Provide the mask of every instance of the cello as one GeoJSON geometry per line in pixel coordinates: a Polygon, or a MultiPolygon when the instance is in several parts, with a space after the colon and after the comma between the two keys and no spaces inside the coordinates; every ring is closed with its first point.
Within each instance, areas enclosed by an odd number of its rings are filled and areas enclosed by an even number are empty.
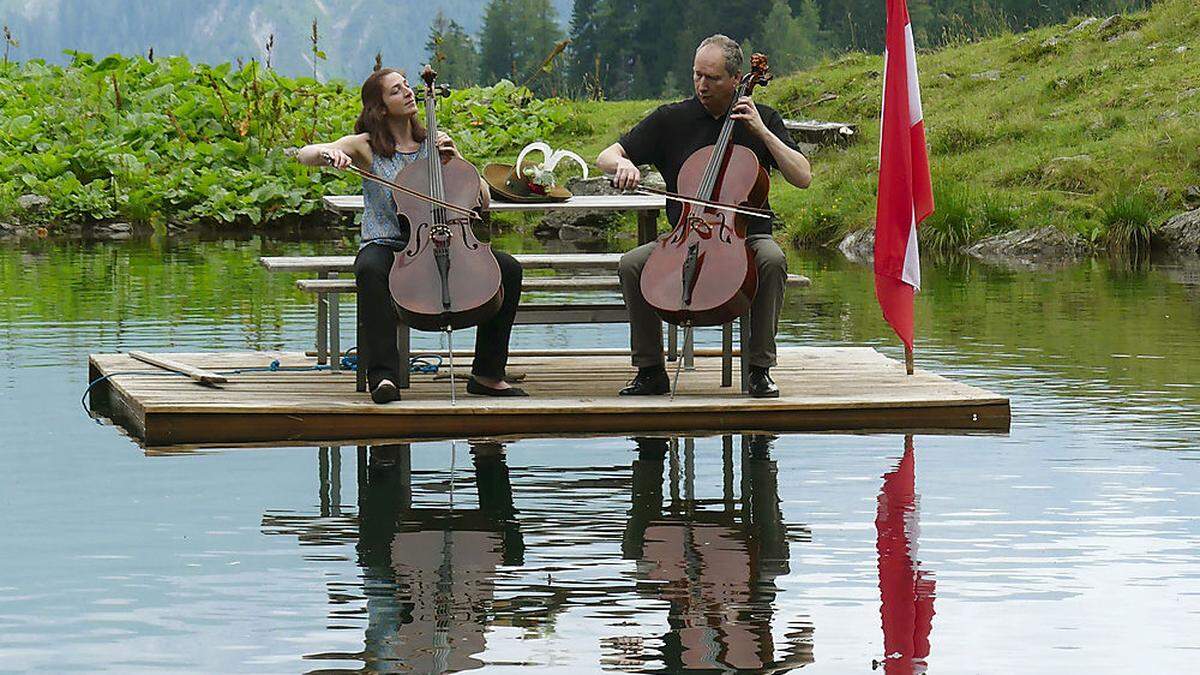
{"type": "Polygon", "coordinates": [[[420,76],[425,83],[426,123],[430,149],[426,161],[412,162],[397,175],[394,183],[408,190],[392,189],[398,214],[408,223],[410,238],[406,249],[396,255],[389,277],[389,289],[395,309],[406,324],[421,331],[448,331],[478,325],[496,314],[503,300],[500,268],[488,244],[480,243],[471,229],[472,217],[463,214],[480,205],[481,185],[479,174],[472,164],[457,156],[441,157],[433,140],[437,138],[436,99],[449,94],[448,87],[434,87],[437,73],[427,64],[420,76]]]}
{"type": "Polygon", "coordinates": [[[644,298],[665,322],[686,327],[689,339],[691,327],[721,325],[747,313],[757,289],[757,270],[746,244],[746,216],[760,215],[769,190],[769,177],[751,149],[731,142],[735,120],[729,114],[740,99],[751,94],[756,85],[766,85],[771,79],[766,55],[752,54],[750,72],[742,77],[732,98],[716,143],[699,149],[690,155],[679,170],[677,192],[693,199],[682,199],[681,213],[672,230],[659,238],[642,272],[640,286],[644,298]]]}

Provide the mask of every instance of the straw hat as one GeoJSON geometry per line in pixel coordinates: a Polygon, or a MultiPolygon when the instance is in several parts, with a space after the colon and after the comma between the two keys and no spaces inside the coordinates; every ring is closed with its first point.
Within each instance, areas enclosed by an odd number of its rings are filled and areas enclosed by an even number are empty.
{"type": "Polygon", "coordinates": [[[542,171],[551,172],[564,157],[574,160],[582,167],[584,178],[588,176],[588,168],[585,162],[575,153],[563,150],[553,151],[548,144],[541,141],[528,144],[519,154],[515,165],[496,163],[487,164],[483,170],[483,177],[495,198],[513,202],[549,202],[564,201],[572,197],[572,193],[564,187],[555,185],[540,185],[524,174],[524,170],[533,165],[525,162],[526,156],[534,150],[543,153],[542,171]]]}

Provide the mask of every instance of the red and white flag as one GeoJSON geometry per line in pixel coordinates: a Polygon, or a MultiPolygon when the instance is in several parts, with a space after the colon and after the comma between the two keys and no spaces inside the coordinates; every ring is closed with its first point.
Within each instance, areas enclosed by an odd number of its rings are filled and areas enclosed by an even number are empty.
{"type": "Polygon", "coordinates": [[[887,0],[887,18],[883,101],[881,121],[880,167],[878,188],[874,258],[877,297],[885,318],[911,352],[913,344],[913,294],[920,286],[920,270],[916,228],[934,209],[931,183],[917,73],[915,49],[906,0],[887,0]]]}

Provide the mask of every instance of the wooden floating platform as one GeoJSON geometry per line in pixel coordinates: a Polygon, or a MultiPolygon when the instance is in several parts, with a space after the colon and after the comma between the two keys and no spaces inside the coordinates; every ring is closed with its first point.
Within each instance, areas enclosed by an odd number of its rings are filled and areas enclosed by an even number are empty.
{"type": "Polygon", "coordinates": [[[780,349],[778,365],[772,372],[784,395],[777,399],[751,399],[734,388],[720,388],[720,359],[699,354],[694,370],[681,373],[678,397],[627,398],[615,394],[632,374],[628,355],[522,354],[510,357],[509,372],[527,374],[521,385],[532,397],[500,399],[466,395],[464,386],[470,358],[456,355],[457,403],[451,406],[446,375],[414,374],[412,388],[403,392],[404,401],[379,406],[355,389],[354,373],[307,370],[258,371],[277,359],[286,368],[313,366],[316,360],[299,353],[173,353],[154,356],[227,377],[224,384],[204,385],[187,376],[120,374],[129,371],[150,372],[156,369],[125,354],[95,354],[89,360],[90,380],[118,373],[92,389],[92,406],[121,425],[146,446],[227,445],[347,440],[598,435],[653,432],[695,435],[724,431],[958,431],[1007,432],[1011,420],[1008,398],[920,370],[906,377],[903,365],[869,348],[797,347],[780,349]]]}

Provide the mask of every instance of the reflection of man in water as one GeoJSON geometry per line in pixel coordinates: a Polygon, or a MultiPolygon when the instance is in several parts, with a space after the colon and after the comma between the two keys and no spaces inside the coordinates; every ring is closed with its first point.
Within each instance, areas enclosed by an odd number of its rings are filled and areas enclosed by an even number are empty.
{"type": "Polygon", "coordinates": [[[669,633],[663,637],[662,662],[669,672],[697,669],[770,669],[778,672],[812,663],[811,631],[802,629],[788,636],[793,639],[778,659],[771,630],[772,604],[778,589],[772,580],[789,572],[787,533],[779,503],[775,462],[768,458],[768,438],[758,436],[745,445],[742,457],[742,490],[740,506],[734,504],[730,493],[725,500],[674,499],[665,514],[663,502],[663,468],[668,446],[666,439],[638,439],[639,455],[633,466],[633,503],[623,542],[623,556],[638,560],[637,576],[655,584],[639,586],[638,590],[669,602],[669,633]],[[703,509],[707,503],[721,503],[722,510],[703,509]]]}
{"type": "Polygon", "coordinates": [[[912,437],[907,435],[904,453],[896,469],[886,475],[879,495],[876,520],[884,652],[883,664],[887,675],[908,675],[925,672],[930,651],[929,637],[933,616],[934,580],[923,570],[919,570],[916,556],[918,531],[915,486],[915,464],[912,437]]]}
{"type": "Polygon", "coordinates": [[[366,483],[360,489],[360,529],[359,556],[363,571],[369,621],[364,659],[369,669],[439,672],[480,668],[485,664],[473,657],[486,648],[484,635],[494,591],[493,575],[500,565],[522,565],[524,546],[517,524],[508,472],[499,443],[475,444],[472,450],[480,509],[413,508],[408,445],[372,447],[366,483]]]}

